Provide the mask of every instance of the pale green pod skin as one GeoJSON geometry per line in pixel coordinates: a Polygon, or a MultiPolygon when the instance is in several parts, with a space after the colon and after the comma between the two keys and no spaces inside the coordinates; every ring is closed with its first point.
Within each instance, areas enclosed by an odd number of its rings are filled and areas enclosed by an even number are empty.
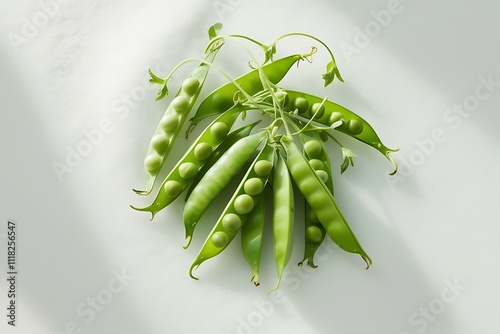
{"type": "Polygon", "coordinates": [[[280,141],[286,152],[287,156],[286,162],[290,173],[295,183],[325,229],[334,242],[341,248],[348,252],[359,254],[367,264],[367,269],[372,263],[371,259],[362,248],[341,212],[333,196],[324,183],[317,175],[306,159],[299,150],[292,139],[283,137],[280,141]]]}
{"type": "Polygon", "coordinates": [[[273,176],[273,214],[272,223],[275,259],[278,276],[277,286],[272,291],[276,290],[279,286],[284,270],[290,259],[293,247],[294,229],[294,217],[295,213],[293,188],[291,178],[285,162],[281,154],[278,154],[277,162],[273,176]]]}
{"type": "Polygon", "coordinates": [[[246,223],[242,226],[241,233],[241,242],[243,253],[252,271],[251,281],[256,286],[260,285],[259,277],[262,248],[266,206],[266,194],[264,194],[262,198],[257,202],[253,211],[250,215],[246,223]]]}
{"type": "Polygon", "coordinates": [[[189,274],[192,278],[197,279],[193,274],[193,270],[205,261],[221,253],[230,243],[245,224],[255,209],[257,203],[263,199],[264,193],[264,189],[259,193],[252,196],[248,195],[245,190],[245,184],[247,180],[254,178],[259,178],[262,182],[264,186],[267,182],[270,175],[258,175],[255,171],[254,167],[257,162],[264,160],[273,162],[274,156],[274,148],[266,143],[260,152],[254,160],[242,179],[232,197],[220,216],[214,227],[207,238],[198,255],[190,268],[189,274]],[[245,208],[244,212],[238,208],[238,199],[243,197],[250,198],[253,203],[252,208],[245,208]],[[238,217],[240,222],[239,226],[232,224],[228,225],[224,224],[224,218],[227,216],[238,217]],[[224,244],[213,242],[221,240],[223,234],[227,238],[224,244]]]}
{"type": "MultiPolygon", "coordinates": [[[[190,84],[180,88],[177,94],[168,107],[153,134],[152,139],[147,151],[145,160],[147,161],[151,157],[159,158],[159,163],[149,166],[152,168],[145,168],[145,173],[146,185],[144,190],[133,189],[136,194],[143,195],[147,195],[152,191],[158,175],[168,156],[192,108],[195,104],[200,93],[205,80],[210,69],[209,65],[205,63],[200,63],[188,77],[185,82],[190,84]],[[166,142],[161,146],[161,152],[157,151],[158,147],[155,143],[155,138],[165,138],[166,142]],[[198,87],[194,90],[193,83],[195,79],[198,83],[198,87]]],[[[205,61],[209,63],[213,62],[220,48],[215,48],[210,50],[206,56],[205,61]]]]}
{"type": "Polygon", "coordinates": [[[196,225],[201,218],[203,214],[215,198],[225,187],[232,178],[250,158],[267,134],[265,130],[239,140],[220,157],[214,165],[210,168],[192,191],[185,204],[183,214],[186,236],[184,248],[189,246],[196,225]]]}
{"type": "MultiPolygon", "coordinates": [[[[300,140],[304,149],[304,156],[310,160],[313,159],[317,159],[323,162],[325,172],[328,177],[326,184],[329,191],[333,194],[333,181],[330,160],[323,142],[318,132],[316,131],[305,131],[300,134],[300,140]],[[309,149],[313,146],[314,150],[309,149]]],[[[304,259],[298,264],[301,265],[307,260],[308,265],[313,268],[318,267],[314,263],[314,255],[326,236],[326,230],[318,221],[314,221],[310,218],[314,213],[311,214],[311,209],[306,200],[305,207],[305,227],[304,240],[305,244],[304,251],[304,259]],[[317,234],[320,235],[318,240],[312,240],[309,236],[308,229],[317,229],[317,234]]]]}
{"type": "Polygon", "coordinates": [[[139,211],[150,211],[153,219],[155,214],[173,202],[184,189],[189,186],[197,173],[190,173],[190,178],[183,178],[183,173],[179,170],[183,164],[190,163],[195,164],[199,170],[205,164],[207,160],[199,160],[196,158],[198,145],[202,144],[205,146],[209,145],[213,151],[220,145],[223,139],[214,137],[211,129],[214,124],[221,123],[226,124],[229,130],[235,122],[239,115],[246,107],[239,105],[235,105],[217,118],[201,133],[184,155],[177,163],[165,179],[162,184],[154,201],[151,205],[141,208],[130,206],[139,211]],[[180,192],[170,193],[164,188],[167,183],[176,182],[180,184],[181,188],[180,192]]]}

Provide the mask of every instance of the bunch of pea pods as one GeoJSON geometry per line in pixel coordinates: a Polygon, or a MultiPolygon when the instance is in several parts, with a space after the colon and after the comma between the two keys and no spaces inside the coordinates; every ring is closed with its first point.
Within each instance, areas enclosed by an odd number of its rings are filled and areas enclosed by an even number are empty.
{"type": "Polygon", "coordinates": [[[305,60],[310,62],[318,49],[313,47],[309,53],[295,54],[274,60],[277,43],[288,36],[300,36],[315,40],[328,51],[331,58],[322,77],[326,86],[336,79],[343,81],[330,49],[319,38],[303,33],[291,33],[280,37],[270,44],[264,44],[244,35],[219,35],[220,23],[209,28],[209,42],[205,50],[204,58],[187,60],[179,64],[165,79],[151,73],[151,82],[161,86],[157,99],[163,99],[168,93],[167,82],[178,67],[195,60],[197,65],[183,82],[176,95],[171,101],[152,136],[144,162],[146,185],[144,190],[133,189],[138,195],[148,195],[154,189],[161,171],[182,129],[186,129],[186,138],[202,120],[211,119],[211,123],[206,126],[164,178],[152,203],[144,207],[131,206],[134,210],[151,212],[152,220],[156,213],[168,206],[182,194],[186,193],[183,216],[185,231],[185,249],[190,245],[196,226],[217,197],[234,178],[239,184],[214,225],[189,270],[189,275],[194,279],[193,271],[205,261],[221,253],[240,234],[241,248],[251,270],[251,280],[257,287],[260,283],[260,266],[265,225],[271,224],[274,253],[278,279],[276,289],[292,254],[296,220],[294,191],[303,196],[305,208],[303,220],[304,236],[304,255],[300,265],[305,262],[315,268],[314,256],[327,234],[342,250],[360,255],[368,268],[373,262],[363,249],[335,201],[330,160],[325,142],[330,140],[340,146],[343,157],[341,173],[353,164],[354,154],[334,136],[339,132],[364,143],[382,153],[393,165],[392,175],[397,171],[397,166],[390,153],[396,151],[384,145],[371,125],[361,117],[348,109],[325,98],[277,86],[293,66],[305,60]],[[230,41],[256,43],[262,50],[265,59],[259,63],[250,52],[249,71],[234,80],[214,63],[217,53],[230,41]],[[228,82],[212,92],[199,102],[201,91],[210,70],[215,70],[227,78],[228,82]],[[244,122],[248,113],[255,113],[260,119],[249,124],[244,122]],[[266,207],[270,204],[272,215],[266,215],[266,207]],[[193,117],[188,118],[196,104],[197,109],[193,117]],[[185,127],[186,119],[191,123],[185,127]]]}

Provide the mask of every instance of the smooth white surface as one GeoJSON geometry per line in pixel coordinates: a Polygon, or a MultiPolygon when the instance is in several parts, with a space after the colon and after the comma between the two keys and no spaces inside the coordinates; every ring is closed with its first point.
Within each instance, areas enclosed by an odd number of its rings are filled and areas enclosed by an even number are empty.
{"type": "MultiPolygon", "coordinates": [[[[4,269],[7,219],[17,220],[19,232],[18,327],[8,327],[2,310],[0,327],[8,333],[278,333],[412,334],[416,333],[491,334],[499,332],[500,293],[498,205],[499,164],[500,46],[497,1],[278,1],[95,1],[63,2],[49,8],[45,2],[3,0],[0,4],[0,98],[1,121],[0,252],[4,269]],[[276,282],[270,240],[266,244],[261,287],[250,285],[250,272],[235,242],[218,258],[206,262],[196,271],[200,281],[191,280],[186,273],[210,225],[202,226],[189,250],[182,250],[184,233],[180,201],[160,213],[151,224],[148,215],[130,210],[129,204],[148,204],[130,190],[143,185],[142,160],[148,141],[168,101],[154,102],[155,88],[145,84],[149,67],[165,74],[182,59],[200,56],[206,41],[206,29],[217,20],[224,24],[224,33],[242,33],[267,42],[286,32],[299,31],[315,34],[332,47],[345,81],[323,89],[320,78],[326,57],[319,53],[312,65],[302,66],[287,79],[286,86],[328,96],[369,119],[387,145],[401,147],[395,157],[400,163],[400,173],[389,183],[390,164],[373,150],[345,138],[344,142],[358,154],[355,168],[336,178],[336,193],[339,204],[375,264],[366,272],[360,259],[331,245],[320,254],[319,269],[302,271],[294,265],[301,259],[302,248],[296,247],[278,294],[267,294],[276,282]],[[108,132],[61,182],[52,168],[54,162],[64,163],[68,150],[82,143],[86,133],[104,125],[108,132]],[[477,93],[491,93],[462,116],[449,110],[456,104],[472,103],[477,93]],[[388,18],[377,23],[374,13],[390,9],[397,13],[388,18]],[[23,30],[27,21],[39,23],[35,30],[23,30]],[[12,44],[13,33],[26,39],[19,45],[12,44]],[[120,285],[115,278],[122,271],[129,279],[120,285]],[[93,297],[106,303],[91,311],[93,297]],[[489,88],[476,88],[489,78],[495,83],[489,88]],[[358,32],[367,28],[372,37],[363,39],[358,32]],[[440,143],[428,144],[434,134],[440,143]]],[[[279,52],[304,52],[312,43],[298,39],[283,44],[279,52]]],[[[230,71],[238,72],[238,58],[222,51],[218,61],[230,71]]],[[[7,287],[3,279],[0,292],[1,309],[5,311],[7,287]]],[[[171,92],[182,79],[182,72],[171,84],[171,92]]],[[[214,73],[212,82],[223,82],[214,73]]],[[[187,144],[175,151],[180,155],[187,144]]],[[[296,244],[301,246],[299,231],[296,244]]]]}

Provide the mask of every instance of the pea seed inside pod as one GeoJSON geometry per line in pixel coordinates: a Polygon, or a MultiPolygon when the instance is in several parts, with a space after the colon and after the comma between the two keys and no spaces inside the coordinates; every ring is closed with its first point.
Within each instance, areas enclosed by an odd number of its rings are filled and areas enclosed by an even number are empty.
{"type": "Polygon", "coordinates": [[[296,97],[292,102],[291,108],[293,112],[294,111],[297,110],[298,114],[302,114],[306,112],[309,108],[309,103],[305,98],[301,97],[296,97]]]}
{"type": "Polygon", "coordinates": [[[360,134],[363,130],[363,125],[360,121],[355,119],[352,119],[348,121],[346,126],[348,132],[354,135],[360,134]]]}
{"type": "Polygon", "coordinates": [[[260,160],[256,162],[254,166],[254,172],[259,176],[263,177],[267,176],[271,172],[272,168],[273,167],[271,162],[266,160],[260,160]]]}
{"type": "Polygon", "coordinates": [[[308,161],[310,162],[309,163],[314,170],[325,170],[325,163],[318,159],[312,159],[308,161]]]}
{"type": "Polygon", "coordinates": [[[307,214],[308,216],[308,218],[311,223],[318,224],[320,223],[316,215],[313,210],[309,210],[307,214]]]}
{"type": "Polygon", "coordinates": [[[199,86],[199,82],[197,79],[193,78],[187,78],[182,84],[181,88],[186,94],[191,96],[194,95],[199,86]]]}
{"type": "Polygon", "coordinates": [[[160,122],[160,126],[165,132],[169,132],[173,130],[177,127],[178,123],[178,115],[177,115],[173,113],[168,113],[170,114],[167,114],[162,118],[160,122]]]}
{"type": "Polygon", "coordinates": [[[170,180],[166,182],[163,187],[166,194],[171,197],[175,197],[179,195],[181,193],[182,189],[182,188],[181,184],[177,181],[173,180],[170,180]]]}
{"type": "Polygon", "coordinates": [[[317,119],[321,118],[324,114],[325,108],[321,103],[314,103],[311,107],[311,116],[315,114],[314,118],[317,119]]]}
{"type": "Polygon", "coordinates": [[[323,149],[321,143],[315,140],[308,140],[304,145],[304,149],[306,153],[309,158],[313,158],[318,157],[321,153],[323,149]]]}
{"type": "Polygon", "coordinates": [[[241,226],[242,225],[240,217],[238,215],[231,213],[229,213],[224,216],[222,220],[222,224],[223,228],[230,232],[234,232],[238,230],[241,226]]]}
{"type": "Polygon", "coordinates": [[[244,190],[246,194],[253,196],[255,196],[259,194],[263,191],[264,187],[264,185],[263,181],[259,178],[251,178],[244,182],[244,190]]]}
{"type": "Polygon", "coordinates": [[[322,233],[320,229],[316,226],[309,226],[306,230],[306,238],[310,241],[314,243],[317,243],[322,241],[323,234],[322,233]]]}
{"type": "Polygon", "coordinates": [[[322,170],[316,170],[315,172],[318,177],[325,183],[328,181],[328,175],[326,171],[322,170]]]}
{"type": "Polygon", "coordinates": [[[176,112],[182,112],[185,110],[189,103],[189,99],[184,96],[177,96],[172,100],[171,105],[176,112]]]}
{"type": "Polygon", "coordinates": [[[145,169],[150,172],[154,171],[159,168],[159,167],[161,163],[161,157],[158,155],[154,153],[146,157],[144,164],[145,169]]]}
{"type": "Polygon", "coordinates": [[[152,138],[151,142],[151,146],[156,152],[161,153],[166,149],[169,143],[169,142],[168,138],[165,133],[159,133],[152,138]]]}
{"type": "Polygon", "coordinates": [[[328,119],[328,124],[332,125],[334,123],[338,121],[344,120],[343,119],[343,115],[339,112],[332,112],[328,119]]]}
{"type": "Polygon", "coordinates": [[[212,147],[207,143],[204,142],[197,144],[194,149],[194,157],[200,161],[206,160],[211,154],[212,152],[212,147]]]}
{"type": "Polygon", "coordinates": [[[228,134],[229,130],[229,128],[225,123],[221,122],[217,122],[213,124],[210,129],[211,134],[218,140],[222,140],[228,134]]]}
{"type": "Polygon", "coordinates": [[[221,231],[217,231],[219,232],[215,232],[211,237],[211,240],[213,245],[218,248],[222,248],[228,245],[228,237],[226,233],[221,231]]]}
{"type": "Polygon", "coordinates": [[[237,197],[234,202],[234,208],[237,213],[242,214],[246,214],[252,211],[254,207],[254,201],[252,197],[247,194],[242,194],[237,197]]]}
{"type": "Polygon", "coordinates": [[[186,163],[182,163],[179,167],[179,174],[182,178],[186,180],[190,179],[195,176],[198,170],[198,169],[197,165],[191,162],[184,162],[186,163]]]}

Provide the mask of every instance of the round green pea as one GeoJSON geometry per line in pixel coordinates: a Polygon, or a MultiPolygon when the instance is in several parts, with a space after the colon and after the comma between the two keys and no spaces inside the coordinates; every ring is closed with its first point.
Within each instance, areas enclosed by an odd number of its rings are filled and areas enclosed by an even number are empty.
{"type": "Polygon", "coordinates": [[[310,222],[316,224],[320,223],[317,217],[317,216],[313,210],[308,210],[308,218],[310,222]]]}
{"type": "Polygon", "coordinates": [[[343,115],[339,112],[332,112],[328,119],[328,123],[331,125],[336,122],[339,121],[343,120],[343,115]]]}
{"type": "Polygon", "coordinates": [[[299,114],[302,114],[306,112],[309,108],[309,103],[305,98],[301,97],[296,97],[292,102],[292,107],[291,105],[292,111],[293,111],[297,110],[299,114]]]}
{"type": "Polygon", "coordinates": [[[191,96],[194,95],[197,90],[199,86],[199,82],[197,79],[193,78],[187,78],[182,84],[182,88],[181,88],[186,94],[191,96]]]}
{"type": "Polygon", "coordinates": [[[252,211],[254,207],[254,203],[255,204],[253,199],[250,195],[246,194],[242,194],[237,197],[234,202],[234,208],[237,213],[242,214],[246,214],[252,211]]]}
{"type": "Polygon", "coordinates": [[[316,189],[317,191],[317,182],[311,177],[306,177],[301,180],[300,183],[299,188],[300,186],[301,191],[304,195],[307,194],[314,192],[316,189]]]}
{"type": "Polygon", "coordinates": [[[222,220],[222,224],[223,228],[227,230],[227,231],[234,232],[238,230],[241,226],[242,225],[240,217],[238,215],[231,213],[229,213],[224,216],[222,220]]]}
{"type": "Polygon", "coordinates": [[[316,170],[315,172],[318,177],[325,183],[326,183],[328,179],[328,175],[326,171],[322,170],[316,170]]]}
{"type": "Polygon", "coordinates": [[[154,171],[159,168],[159,167],[161,163],[161,158],[158,154],[154,153],[146,157],[144,164],[145,169],[150,172],[154,171]]]}
{"type": "Polygon", "coordinates": [[[315,114],[316,114],[314,118],[317,119],[321,118],[324,114],[325,108],[321,103],[314,103],[311,107],[311,116],[315,114]]]}
{"type": "Polygon", "coordinates": [[[306,238],[310,241],[314,243],[318,243],[322,241],[323,234],[321,230],[316,226],[308,226],[305,232],[306,234],[306,238]]]}
{"type": "Polygon", "coordinates": [[[221,231],[217,231],[219,232],[215,232],[211,237],[211,240],[213,245],[218,248],[222,248],[226,246],[227,246],[229,239],[228,241],[228,237],[226,233],[221,231]]]}
{"type": "Polygon", "coordinates": [[[306,153],[309,158],[313,158],[318,157],[321,153],[323,149],[321,143],[315,140],[308,140],[304,145],[304,149],[306,153]]]}
{"type": "Polygon", "coordinates": [[[182,188],[181,184],[177,181],[173,180],[170,180],[166,182],[165,183],[163,187],[163,188],[166,194],[171,197],[175,197],[179,195],[181,193],[182,189],[182,188]]]}
{"type": "Polygon", "coordinates": [[[210,131],[211,133],[216,139],[221,140],[228,134],[229,130],[229,128],[225,123],[221,122],[216,122],[211,126],[210,131]]]}
{"type": "Polygon", "coordinates": [[[263,190],[264,189],[264,185],[263,181],[259,178],[251,178],[244,182],[244,190],[246,194],[253,196],[260,194],[263,190]]]}
{"type": "Polygon", "coordinates": [[[259,176],[265,177],[266,176],[271,172],[272,168],[272,164],[270,161],[264,160],[260,160],[256,162],[254,166],[254,172],[259,176]]]}
{"type": "Polygon", "coordinates": [[[363,130],[363,125],[361,121],[354,119],[352,119],[347,122],[346,126],[349,133],[355,135],[360,134],[363,130]]]}
{"type": "Polygon", "coordinates": [[[186,163],[182,163],[179,167],[179,174],[182,178],[186,180],[190,179],[195,176],[198,170],[198,169],[197,165],[191,162],[184,162],[186,163]]]}
{"type": "Polygon", "coordinates": [[[160,126],[165,132],[169,132],[173,130],[177,127],[178,123],[178,115],[177,115],[173,113],[168,113],[170,114],[167,114],[162,118],[160,122],[160,126]]]}
{"type": "Polygon", "coordinates": [[[184,96],[177,96],[172,100],[171,104],[173,108],[176,112],[183,112],[186,108],[188,106],[189,102],[188,98],[184,96]]]}
{"type": "Polygon", "coordinates": [[[162,153],[167,147],[169,143],[169,142],[168,138],[165,133],[159,133],[152,138],[151,143],[151,147],[157,152],[162,153]]]}
{"type": "Polygon", "coordinates": [[[211,154],[212,152],[212,147],[207,143],[204,142],[197,144],[194,149],[194,157],[200,161],[206,160],[211,154]]]}
{"type": "Polygon", "coordinates": [[[324,170],[325,168],[325,163],[322,161],[318,159],[312,159],[308,161],[310,162],[309,163],[314,170],[324,170]]]}

